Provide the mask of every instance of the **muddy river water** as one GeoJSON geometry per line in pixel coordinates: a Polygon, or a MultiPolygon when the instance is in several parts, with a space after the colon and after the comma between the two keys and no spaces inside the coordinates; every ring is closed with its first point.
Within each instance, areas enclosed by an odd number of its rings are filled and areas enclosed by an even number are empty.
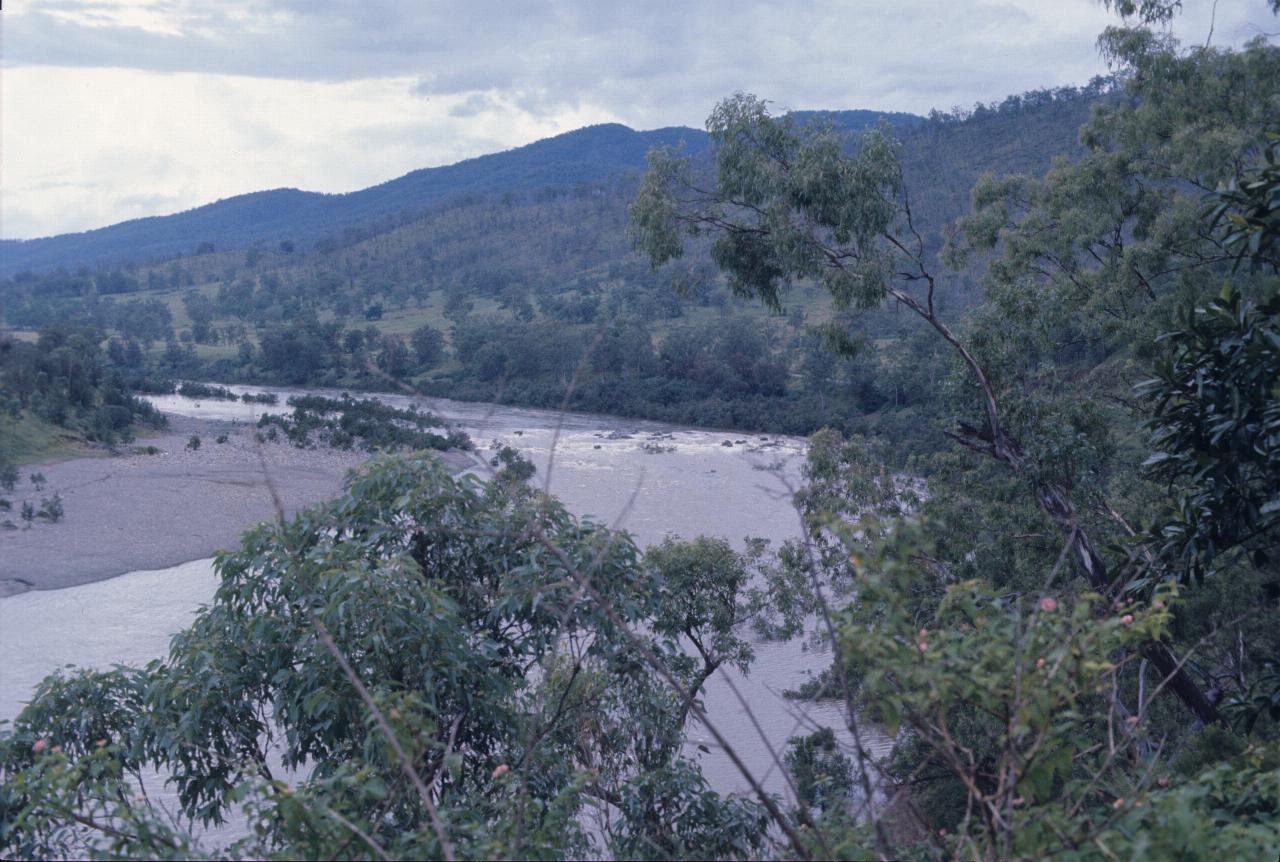
{"type": "MultiPolygon", "coordinates": [[[[665,535],[722,537],[740,547],[745,536],[759,536],[776,545],[800,532],[789,489],[797,486],[804,455],[804,439],[695,429],[636,420],[381,394],[379,398],[400,407],[414,403],[443,417],[471,436],[483,455],[498,441],[515,447],[538,466],[535,481],[556,496],[574,513],[631,531],[641,547],[661,540],[665,535]]],[[[211,559],[197,559],[166,570],[130,573],[82,586],[17,595],[0,601],[0,719],[12,719],[42,677],[63,665],[100,668],[144,662],[165,654],[169,640],[213,594],[216,582],[211,559]]],[[[786,700],[781,694],[827,666],[830,656],[796,642],[755,644],[756,658],[749,674],[719,673],[708,682],[705,701],[709,716],[768,790],[789,795],[769,749],[782,753],[789,737],[826,725],[844,734],[840,707],[835,703],[807,704],[786,700]]],[[[280,395],[278,408],[168,396],[151,399],[162,411],[184,415],[253,423],[260,411],[282,411],[290,391],[254,389],[280,395]]],[[[748,784],[702,726],[690,729],[690,753],[698,755],[711,785],[722,792],[746,791],[748,784]]],[[[889,742],[877,736],[866,741],[873,752],[884,753],[889,742]]]]}

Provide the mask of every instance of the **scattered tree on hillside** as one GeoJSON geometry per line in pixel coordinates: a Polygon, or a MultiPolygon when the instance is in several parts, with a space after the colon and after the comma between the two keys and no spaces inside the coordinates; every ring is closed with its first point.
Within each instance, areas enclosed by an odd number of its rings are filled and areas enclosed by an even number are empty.
{"type": "Polygon", "coordinates": [[[423,369],[433,368],[441,362],[444,356],[445,342],[443,334],[438,330],[428,325],[423,325],[413,332],[411,338],[414,353],[419,367],[423,369]]]}

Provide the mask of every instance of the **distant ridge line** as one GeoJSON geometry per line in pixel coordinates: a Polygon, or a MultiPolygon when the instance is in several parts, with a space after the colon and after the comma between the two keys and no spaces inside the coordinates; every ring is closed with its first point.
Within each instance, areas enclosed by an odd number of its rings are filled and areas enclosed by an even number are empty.
{"type": "MultiPolygon", "coordinates": [[[[206,241],[221,249],[244,247],[256,242],[276,243],[286,240],[307,244],[347,228],[472,195],[488,195],[598,182],[623,173],[643,169],[647,152],[654,146],[683,144],[689,153],[705,151],[708,136],[701,130],[677,126],[639,132],[617,122],[589,126],[506,151],[478,156],[445,166],[419,169],[370,187],[347,193],[320,193],[285,187],[233,196],[173,214],[141,217],[86,231],[25,240],[0,240],[0,277],[23,271],[112,267],[187,254],[206,241]]],[[[804,122],[818,118],[829,119],[836,127],[857,132],[884,119],[899,128],[925,122],[924,118],[902,113],[855,110],[794,112],[804,122]]]]}

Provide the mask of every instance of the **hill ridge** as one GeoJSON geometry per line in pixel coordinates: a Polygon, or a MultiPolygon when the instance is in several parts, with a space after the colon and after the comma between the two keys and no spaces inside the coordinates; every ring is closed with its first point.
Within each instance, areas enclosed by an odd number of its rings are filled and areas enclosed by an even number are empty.
{"type": "MultiPolygon", "coordinates": [[[[0,277],[26,270],[45,271],[57,268],[117,266],[185,254],[207,241],[220,248],[246,246],[256,242],[312,242],[346,228],[470,195],[516,192],[599,181],[616,174],[644,168],[644,156],[652,146],[684,143],[690,153],[702,152],[708,140],[705,132],[690,127],[672,126],[639,131],[620,123],[602,123],[586,126],[508,150],[480,155],[442,166],[420,168],[363,189],[337,193],[314,192],[286,186],[235,195],[175,213],[140,217],[84,231],[39,238],[0,240],[0,277]]],[[[826,116],[842,128],[857,130],[885,118],[899,127],[925,122],[915,115],[877,111],[839,111],[796,112],[798,116],[826,116]]]]}

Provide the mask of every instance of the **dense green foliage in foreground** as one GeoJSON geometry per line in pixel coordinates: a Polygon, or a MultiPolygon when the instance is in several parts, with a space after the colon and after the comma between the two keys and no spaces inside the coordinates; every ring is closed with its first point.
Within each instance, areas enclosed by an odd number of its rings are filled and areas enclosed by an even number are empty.
{"type": "Polygon", "coordinates": [[[721,603],[733,606],[746,578],[723,542],[668,547],[660,564],[645,565],[628,537],[573,519],[555,502],[527,492],[519,482],[452,481],[434,460],[381,461],[350,483],[347,495],[280,525],[265,525],[246,536],[242,549],[217,560],[222,579],[216,600],[175,643],[168,659],[146,667],[50,678],[4,745],[0,819],[6,855],[75,854],[75,836],[61,828],[61,804],[84,808],[86,821],[103,825],[113,817],[145,831],[116,845],[123,855],[184,854],[192,840],[111,787],[152,763],[174,772],[182,804],[200,821],[246,805],[256,831],[235,849],[244,856],[269,856],[281,840],[303,855],[341,854],[350,817],[363,821],[373,835],[345,853],[365,857],[377,846],[397,855],[536,856],[581,855],[589,841],[576,816],[593,799],[618,806],[610,840],[620,856],[711,851],[720,856],[747,853],[763,844],[763,811],[757,803],[717,798],[682,752],[682,730],[699,706],[669,685],[710,673],[684,659],[673,638],[682,633],[706,639],[710,668],[743,652],[721,603]],[[665,590],[661,567],[707,572],[692,555],[727,568],[723,578],[674,595],[665,590]],[[319,765],[315,780],[295,789],[271,773],[265,750],[281,744],[285,768],[319,765]],[[38,741],[56,738],[57,752],[38,741]]]}
{"type": "MultiPolygon", "coordinates": [[[[832,296],[834,335],[850,336],[888,301],[938,349],[943,373],[929,403],[951,442],[910,454],[903,440],[815,433],[797,503],[807,531],[771,554],[757,542],[741,555],[719,540],[668,541],[641,554],[628,537],[576,519],[524,483],[529,469],[507,452],[492,483],[451,479],[426,459],[382,459],[351,480],[342,499],[248,533],[239,551],[220,557],[218,596],[151,666],[50,676],[0,746],[0,847],[13,856],[63,856],[91,842],[105,855],[178,857],[202,852],[191,828],[241,808],[252,830],[229,854],[268,857],[738,858],[1271,859],[1280,854],[1280,335],[1280,183],[1266,154],[1280,101],[1280,52],[1259,40],[1238,51],[1180,47],[1152,28],[1109,29],[1100,44],[1128,72],[1125,99],[1099,106],[1081,133],[1088,152],[1041,175],[982,178],[943,258],[981,280],[984,304],[952,303],[926,239],[916,232],[898,141],[876,130],[849,146],[833,132],[774,117],[751,95],[726,99],[709,118],[713,164],[656,153],[631,210],[633,240],[659,264],[679,258],[690,238],[708,250],[733,291],[777,308],[793,281],[819,285],[832,296]],[[805,693],[838,700],[847,727],[790,739],[776,757],[790,784],[785,798],[765,793],[744,763],[748,794],[712,790],[681,743],[691,722],[733,751],[699,701],[701,686],[722,667],[750,670],[755,653],[746,631],[825,641],[832,665],[805,693]],[[170,822],[136,796],[151,768],[172,774],[183,815],[170,822]],[[876,761],[858,740],[867,721],[893,734],[892,753],[876,761]],[[280,775],[266,753],[274,745],[295,775],[280,775]],[[907,461],[928,483],[885,469],[907,461]]],[[[1161,21],[1169,3],[1116,3],[1119,9],[1161,21]]]]}
{"type": "MultiPolygon", "coordinates": [[[[848,156],[837,139],[770,116],[760,101],[743,95],[722,103],[708,122],[718,146],[713,171],[666,153],[657,156],[633,207],[634,236],[658,263],[680,256],[687,238],[712,239],[711,253],[737,290],[777,306],[789,281],[818,280],[850,315],[891,300],[947,348],[954,362],[942,408],[953,444],[913,462],[929,478],[927,496],[883,473],[898,441],[844,440],[832,431],[812,438],[809,484],[799,502],[815,530],[780,553],[777,578],[792,585],[784,611],[816,613],[837,649],[831,669],[801,693],[842,698],[851,724],[870,717],[899,732],[887,763],[857,762],[856,773],[895,787],[891,810],[915,825],[920,845],[975,858],[1064,857],[1163,858],[1268,857],[1280,844],[1276,799],[1280,634],[1274,623],[1280,592],[1280,467],[1274,455],[1280,423],[1280,250],[1271,131],[1280,103],[1280,52],[1258,40],[1239,52],[1178,48],[1168,38],[1140,27],[1105,32],[1103,52],[1130,70],[1129,102],[1100,106],[1080,133],[1089,153],[1042,176],[983,177],[945,252],[946,264],[979,272],[987,302],[963,319],[941,304],[949,289],[914,222],[895,140],[873,132],[848,156]]],[[[892,818],[881,817],[873,830],[876,856],[906,855],[892,818]]]]}

